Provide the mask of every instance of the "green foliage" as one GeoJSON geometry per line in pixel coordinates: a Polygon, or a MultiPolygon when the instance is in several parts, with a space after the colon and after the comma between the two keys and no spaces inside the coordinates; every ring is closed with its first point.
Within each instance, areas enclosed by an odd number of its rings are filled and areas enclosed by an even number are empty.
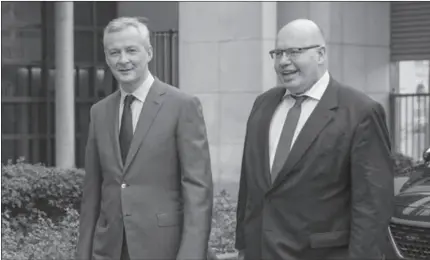
{"type": "Polygon", "coordinates": [[[236,204],[225,190],[224,190],[217,194],[214,198],[214,207],[212,221],[212,230],[209,243],[211,247],[217,254],[222,253],[230,253],[235,252],[234,244],[235,242],[236,215],[236,204]]]}
{"type": "Polygon", "coordinates": [[[400,153],[395,153],[393,154],[394,168],[394,176],[397,177],[408,177],[410,174],[419,163],[412,158],[404,155],[400,153]]]}
{"type": "Polygon", "coordinates": [[[1,222],[2,244],[2,259],[41,259],[73,259],[77,237],[79,215],[78,210],[80,202],[82,182],[84,171],[76,169],[70,169],[48,168],[41,165],[27,165],[20,160],[15,164],[2,165],[2,218],[1,222]]]}
{"type": "Polygon", "coordinates": [[[82,192],[81,189],[84,173],[84,171],[77,169],[70,169],[50,168],[39,165],[34,165],[26,164],[19,160],[16,164],[2,165],[2,210],[9,209],[12,217],[22,214],[36,219],[41,214],[45,214],[50,218],[54,220],[65,216],[67,208],[79,210],[80,205],[80,200],[82,192]]]}
{"type": "Polygon", "coordinates": [[[35,220],[21,215],[15,218],[10,218],[7,212],[2,212],[2,227],[1,231],[2,235],[2,259],[17,260],[23,259],[46,260],[69,259],[74,259],[75,247],[77,240],[78,220],[79,216],[76,210],[67,210],[67,216],[55,223],[51,219],[40,216],[35,220]]]}

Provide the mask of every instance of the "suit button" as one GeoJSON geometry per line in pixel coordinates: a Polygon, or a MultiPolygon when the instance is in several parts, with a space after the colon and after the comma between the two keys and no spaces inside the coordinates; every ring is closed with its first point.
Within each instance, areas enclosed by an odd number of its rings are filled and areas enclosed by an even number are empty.
{"type": "Polygon", "coordinates": [[[123,187],[123,189],[127,187],[127,186],[124,182],[121,186],[122,189],[123,187]]]}

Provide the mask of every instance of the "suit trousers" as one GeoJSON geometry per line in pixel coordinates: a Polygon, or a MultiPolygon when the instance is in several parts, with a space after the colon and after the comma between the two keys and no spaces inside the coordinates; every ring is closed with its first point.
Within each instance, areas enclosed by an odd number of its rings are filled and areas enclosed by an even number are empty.
{"type": "Polygon", "coordinates": [[[123,241],[122,245],[121,256],[120,260],[130,260],[130,258],[127,245],[125,230],[125,229],[124,227],[123,237],[123,241]]]}

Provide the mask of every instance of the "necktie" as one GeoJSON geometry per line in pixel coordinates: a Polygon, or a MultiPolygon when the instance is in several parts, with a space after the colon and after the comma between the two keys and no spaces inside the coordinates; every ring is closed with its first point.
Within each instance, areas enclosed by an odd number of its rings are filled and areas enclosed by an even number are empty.
{"type": "Polygon", "coordinates": [[[288,157],[290,150],[295,131],[300,117],[301,111],[301,105],[303,101],[308,97],[304,96],[291,96],[296,100],[294,106],[288,111],[287,115],[281,134],[276,151],[275,156],[272,167],[271,174],[272,182],[275,180],[279,172],[282,168],[285,162],[288,157]]]}
{"type": "Polygon", "coordinates": [[[120,132],[119,139],[121,152],[121,156],[124,164],[127,156],[127,155],[133,136],[133,131],[132,116],[131,105],[135,98],[133,95],[128,95],[125,97],[123,111],[122,115],[120,132]]]}

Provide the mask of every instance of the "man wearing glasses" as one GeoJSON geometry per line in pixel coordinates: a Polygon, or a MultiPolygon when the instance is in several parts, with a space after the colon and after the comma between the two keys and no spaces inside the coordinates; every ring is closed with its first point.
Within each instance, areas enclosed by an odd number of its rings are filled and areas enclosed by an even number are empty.
{"type": "Polygon", "coordinates": [[[278,34],[275,50],[270,52],[279,81],[279,85],[262,94],[256,99],[248,120],[243,156],[237,213],[236,247],[239,251],[240,259],[298,259],[383,259],[384,255],[382,251],[389,219],[393,210],[393,173],[390,142],[385,113],[381,105],[362,93],[336,81],[327,71],[327,56],[324,38],[318,26],[312,21],[302,19],[293,21],[282,28],[278,34]]]}

